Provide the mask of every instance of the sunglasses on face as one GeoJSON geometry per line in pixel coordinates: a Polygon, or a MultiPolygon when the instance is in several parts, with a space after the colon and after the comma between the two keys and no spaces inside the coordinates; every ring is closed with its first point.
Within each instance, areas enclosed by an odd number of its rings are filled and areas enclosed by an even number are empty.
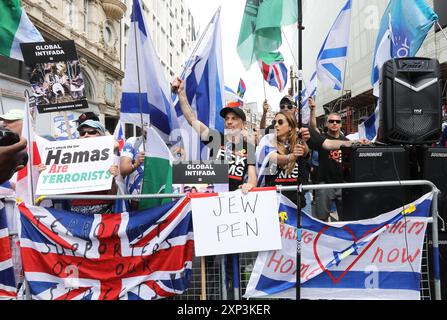
{"type": "Polygon", "coordinates": [[[85,136],[86,134],[93,135],[97,135],[98,133],[98,131],[97,130],[93,130],[87,131],[87,130],[85,131],[81,131],[79,132],[80,136],[85,136]]]}
{"type": "Polygon", "coordinates": [[[341,124],[342,121],[340,120],[328,120],[328,123],[333,124],[341,124]]]}
{"type": "Polygon", "coordinates": [[[275,126],[277,124],[280,126],[286,123],[286,121],[282,119],[278,119],[280,120],[273,120],[272,122],[272,126],[275,126]]]}
{"type": "Polygon", "coordinates": [[[280,105],[280,109],[282,110],[286,108],[289,108],[287,109],[291,110],[295,107],[293,105],[289,104],[282,104],[284,105],[280,105]]]}

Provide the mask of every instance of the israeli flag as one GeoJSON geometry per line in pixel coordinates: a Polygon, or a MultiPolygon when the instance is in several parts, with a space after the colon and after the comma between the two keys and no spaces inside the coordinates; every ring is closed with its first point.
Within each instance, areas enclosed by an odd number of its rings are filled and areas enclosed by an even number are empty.
{"type": "Polygon", "coordinates": [[[380,110],[378,104],[377,106],[374,113],[364,122],[358,126],[359,138],[364,138],[369,140],[373,142],[376,140],[380,122],[380,110]]]}
{"type": "Polygon", "coordinates": [[[124,123],[131,123],[138,126],[151,124],[165,141],[168,141],[169,136],[173,128],[177,127],[175,117],[172,117],[173,112],[169,99],[169,86],[164,76],[164,73],[152,42],[140,5],[139,0],[134,0],[131,17],[131,22],[128,46],[126,56],[125,76],[123,80],[123,88],[121,110],[121,121],[124,123]]]}
{"type": "Polygon", "coordinates": [[[276,134],[266,134],[261,140],[258,145],[256,149],[256,170],[258,179],[257,180],[257,186],[261,187],[265,186],[265,176],[272,174],[269,172],[276,172],[276,164],[269,160],[271,156],[277,153],[277,149],[276,134]]]}
{"type": "MultiPolygon", "coordinates": [[[[220,7],[213,17],[201,38],[193,50],[195,53],[186,63],[185,71],[181,78],[185,81],[185,89],[188,100],[199,121],[200,121],[210,128],[218,131],[223,132],[224,126],[223,120],[220,116],[220,111],[224,103],[225,98],[222,52],[220,16],[220,7]]],[[[180,107],[177,97],[173,97],[176,114],[178,118],[183,145],[186,155],[186,159],[191,160],[203,160],[207,158],[207,152],[202,152],[202,150],[206,150],[201,142],[199,136],[187,122],[182,113],[180,107]]]]}
{"type": "Polygon", "coordinates": [[[347,56],[350,33],[352,0],[348,0],[344,7],[342,9],[329,32],[325,40],[317,58],[317,74],[319,81],[333,87],[334,90],[342,90],[343,79],[342,70],[344,69],[347,56]]]}
{"type": "MultiPolygon", "coordinates": [[[[317,90],[317,76],[316,72],[314,72],[311,77],[310,81],[308,82],[304,81],[304,85],[305,87],[301,94],[302,98],[302,123],[307,125],[310,121],[310,109],[308,100],[311,96],[314,100],[315,99],[317,90]]],[[[297,92],[294,97],[296,103],[298,104],[298,92],[297,92]]]]}
{"type": "Polygon", "coordinates": [[[393,39],[391,23],[388,28],[385,32],[377,48],[375,53],[373,74],[374,80],[373,87],[373,94],[377,97],[379,97],[380,91],[379,83],[380,81],[380,71],[385,63],[389,60],[393,58],[392,54],[393,48],[393,39]]]}

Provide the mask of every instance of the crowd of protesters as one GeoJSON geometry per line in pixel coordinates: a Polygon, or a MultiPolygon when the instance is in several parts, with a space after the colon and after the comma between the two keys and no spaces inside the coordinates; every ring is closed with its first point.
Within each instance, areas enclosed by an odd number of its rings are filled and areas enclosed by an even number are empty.
{"type": "MultiPolygon", "coordinates": [[[[215,161],[226,161],[229,165],[228,181],[230,191],[241,189],[243,193],[248,193],[253,187],[278,185],[289,186],[312,183],[317,184],[344,183],[341,147],[350,147],[353,143],[368,144],[366,139],[358,139],[358,135],[345,136],[342,131],[342,117],[335,112],[327,115],[324,129],[317,128],[315,100],[309,98],[310,114],[309,124],[299,128],[297,118],[298,109],[293,98],[287,94],[280,101],[274,119],[270,124],[266,124],[266,114],[271,108],[267,100],[263,103],[263,115],[259,129],[249,132],[246,128],[246,114],[242,108],[225,106],[219,113],[224,120],[224,133],[208,127],[198,120],[189,103],[185,93],[183,80],[175,78],[172,84],[173,90],[178,94],[181,110],[187,121],[198,134],[203,143],[208,147],[210,158],[215,161]],[[264,142],[272,146],[274,151],[268,155],[268,170],[264,172],[265,178],[261,179],[256,153],[264,142]]],[[[141,135],[127,139],[119,157],[119,162],[110,168],[110,172],[114,178],[120,177],[124,182],[125,193],[135,195],[140,194],[143,180],[146,136],[147,132],[143,128],[141,135]]],[[[343,219],[341,189],[328,189],[305,193],[299,200],[300,207],[317,218],[325,221],[343,219]]],[[[98,116],[92,112],[84,112],[77,120],[77,135],[79,139],[92,138],[109,135],[98,116]]],[[[91,200],[87,201],[74,200],[65,209],[85,213],[114,213],[112,201],[91,200]]],[[[14,109],[0,116],[3,127],[21,136],[24,116],[23,110],[14,109]]],[[[96,194],[113,195],[117,194],[117,186],[114,179],[111,189],[96,194]]],[[[447,126],[444,125],[442,138],[438,145],[447,146],[447,126]]],[[[283,192],[292,202],[298,203],[297,192],[283,192]]],[[[6,180],[4,186],[15,190],[15,176],[6,180]]],[[[131,200],[128,207],[129,211],[138,210],[138,199],[131,200]]],[[[174,146],[171,149],[175,155],[181,153],[180,159],[184,158],[183,149],[174,146]]],[[[47,168],[42,164],[38,167],[40,173],[47,168]]],[[[115,149],[119,143],[115,141],[115,149]]]]}

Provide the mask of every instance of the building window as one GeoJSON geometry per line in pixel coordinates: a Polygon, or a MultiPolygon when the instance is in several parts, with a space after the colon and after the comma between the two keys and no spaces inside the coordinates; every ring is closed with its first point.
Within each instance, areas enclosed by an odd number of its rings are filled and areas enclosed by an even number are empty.
{"type": "Polygon", "coordinates": [[[173,37],[172,26],[172,24],[169,24],[169,32],[171,39],[173,37]]]}
{"type": "Polygon", "coordinates": [[[88,24],[89,20],[88,13],[89,13],[88,6],[89,0],[84,0],[84,8],[83,12],[84,18],[84,23],[83,28],[84,26],[84,31],[87,35],[88,31],[88,24]]]}
{"type": "Polygon", "coordinates": [[[173,67],[173,56],[171,52],[169,55],[169,64],[172,69],[173,67]]]}
{"type": "Polygon", "coordinates": [[[107,80],[106,79],[105,88],[105,100],[108,102],[113,102],[114,99],[113,94],[113,83],[111,81],[107,80]]]}
{"type": "Polygon", "coordinates": [[[13,59],[3,56],[0,55],[0,65],[2,66],[0,69],[0,74],[3,74],[17,78],[27,81],[29,81],[29,78],[27,73],[26,68],[23,62],[18,60],[13,59]]]}
{"type": "Polygon", "coordinates": [[[115,33],[113,28],[107,21],[104,25],[103,30],[103,34],[104,42],[106,45],[107,46],[112,47],[115,41],[115,33]]]}
{"type": "Polygon", "coordinates": [[[75,20],[76,9],[75,7],[74,0],[68,0],[68,11],[69,9],[68,16],[68,23],[70,27],[74,28],[75,20]]]}

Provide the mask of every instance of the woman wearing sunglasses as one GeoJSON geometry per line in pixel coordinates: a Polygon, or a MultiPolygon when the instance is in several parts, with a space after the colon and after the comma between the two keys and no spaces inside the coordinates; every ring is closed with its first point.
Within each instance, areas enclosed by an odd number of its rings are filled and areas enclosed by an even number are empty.
{"type": "MultiPolygon", "coordinates": [[[[270,145],[276,145],[276,153],[272,153],[269,158],[269,162],[277,165],[270,165],[269,173],[265,177],[265,186],[271,186],[279,185],[286,186],[295,186],[301,184],[299,180],[299,175],[298,158],[305,156],[310,152],[306,142],[310,137],[309,130],[304,128],[298,131],[297,121],[294,116],[287,112],[281,111],[276,114],[272,124],[275,130],[275,135],[270,135],[266,138],[275,141],[270,141],[270,145]]],[[[291,191],[282,193],[294,203],[297,201],[297,191],[291,191]]],[[[304,205],[302,198],[302,208],[304,205]]]]}

